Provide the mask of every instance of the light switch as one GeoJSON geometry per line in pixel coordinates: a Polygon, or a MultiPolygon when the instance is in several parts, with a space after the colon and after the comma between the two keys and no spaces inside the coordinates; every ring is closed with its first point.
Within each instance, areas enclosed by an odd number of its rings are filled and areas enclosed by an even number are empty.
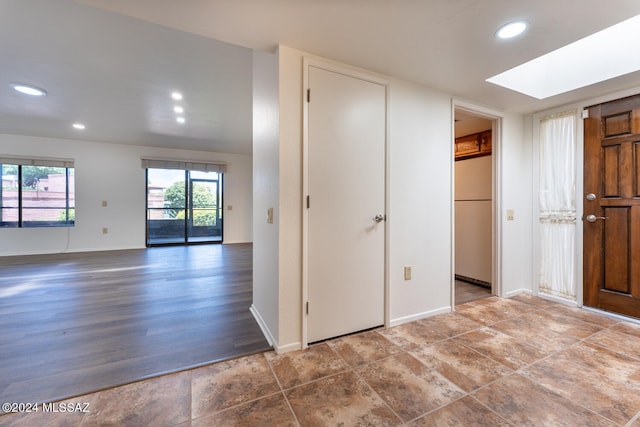
{"type": "Polygon", "coordinates": [[[232,205],[228,205],[227,208],[228,211],[230,211],[234,208],[233,207],[232,205]]]}
{"type": "Polygon", "coordinates": [[[412,266],[404,266],[404,280],[411,280],[412,278],[412,266]]]}
{"type": "Polygon", "coordinates": [[[108,203],[106,200],[103,200],[102,203],[102,207],[107,207],[108,203]]]}
{"type": "Polygon", "coordinates": [[[269,209],[268,207],[267,217],[267,221],[269,224],[273,224],[273,209],[271,206],[269,209]]]}
{"type": "Polygon", "coordinates": [[[514,221],[514,210],[512,209],[507,209],[507,221],[514,221]]]}

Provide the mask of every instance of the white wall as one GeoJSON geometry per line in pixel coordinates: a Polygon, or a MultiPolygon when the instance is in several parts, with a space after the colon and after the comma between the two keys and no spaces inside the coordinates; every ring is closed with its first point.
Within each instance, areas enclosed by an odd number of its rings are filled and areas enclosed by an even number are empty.
{"type": "MultiPolygon", "coordinates": [[[[451,96],[423,86],[395,79],[390,79],[389,126],[388,261],[388,319],[390,324],[396,324],[438,313],[451,311],[452,273],[452,236],[453,128],[451,96]],[[404,265],[413,266],[413,279],[405,282],[402,274],[404,265]]],[[[277,329],[276,349],[281,352],[301,348],[302,335],[302,144],[303,52],[281,45],[278,50],[279,154],[277,166],[271,161],[269,167],[278,167],[279,198],[278,263],[278,319],[270,325],[277,329]]],[[[503,119],[506,166],[502,175],[506,184],[502,195],[506,204],[520,213],[516,220],[504,226],[504,287],[507,292],[531,288],[526,272],[531,270],[531,243],[530,210],[531,166],[527,163],[530,153],[523,139],[523,116],[506,114],[503,119]]]]}
{"type": "Polygon", "coordinates": [[[390,175],[388,224],[389,230],[389,316],[391,324],[399,323],[441,312],[450,311],[452,273],[451,268],[451,221],[452,131],[451,97],[423,86],[393,79],[390,86],[390,175]],[[413,278],[409,281],[403,280],[403,269],[404,265],[412,265],[413,278]]]}
{"type": "Polygon", "coordinates": [[[512,113],[504,115],[503,122],[503,137],[500,148],[501,176],[502,191],[501,198],[499,217],[502,235],[501,262],[502,269],[501,276],[501,296],[507,297],[524,291],[531,292],[532,288],[531,276],[532,266],[532,154],[530,121],[525,121],[523,115],[512,113]],[[514,221],[506,221],[506,209],[514,209],[514,221]]]}
{"type": "Polygon", "coordinates": [[[483,157],[461,160],[454,162],[455,174],[455,274],[489,283],[492,281],[492,181],[492,156],[483,157]]]}
{"type": "Polygon", "coordinates": [[[253,248],[253,302],[252,311],[272,344],[279,341],[279,303],[278,278],[279,216],[278,136],[278,60],[277,55],[261,52],[254,52],[253,57],[253,232],[254,241],[253,248]],[[273,223],[267,223],[267,213],[269,208],[273,208],[273,223]]]}
{"type": "Polygon", "coordinates": [[[280,45],[278,49],[279,79],[279,228],[279,260],[279,338],[278,349],[283,352],[300,348],[302,328],[302,113],[302,52],[280,45]]]}
{"type": "Polygon", "coordinates": [[[9,156],[30,157],[70,158],[75,160],[76,225],[69,228],[40,228],[0,229],[0,256],[10,255],[140,248],[145,246],[145,173],[140,161],[143,156],[187,160],[197,159],[228,162],[228,171],[224,177],[224,243],[252,242],[252,161],[251,156],[127,145],[0,134],[0,154],[9,156]],[[108,202],[107,208],[100,205],[104,199],[108,202]],[[102,227],[108,228],[108,234],[102,234],[102,227]],[[226,210],[227,205],[233,205],[233,211],[226,210]]]}

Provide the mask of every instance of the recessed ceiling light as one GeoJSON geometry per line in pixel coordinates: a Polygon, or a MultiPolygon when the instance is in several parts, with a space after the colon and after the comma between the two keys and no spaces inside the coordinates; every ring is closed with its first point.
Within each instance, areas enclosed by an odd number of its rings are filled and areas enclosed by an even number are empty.
{"type": "Polygon", "coordinates": [[[178,123],[183,124],[184,124],[186,120],[185,119],[184,117],[177,117],[176,120],[178,123]]]}
{"type": "Polygon", "coordinates": [[[171,96],[173,100],[179,101],[183,99],[183,97],[182,93],[175,91],[176,92],[172,92],[171,96]]]}
{"type": "Polygon", "coordinates": [[[184,112],[184,108],[181,106],[174,106],[174,112],[180,114],[182,114],[184,112]]]}
{"type": "Polygon", "coordinates": [[[48,93],[43,89],[39,88],[35,86],[16,82],[9,83],[13,89],[23,94],[34,96],[44,96],[48,93]]]}
{"type": "Polygon", "coordinates": [[[500,27],[497,31],[496,36],[501,39],[509,39],[517,36],[521,34],[525,31],[528,26],[528,21],[515,21],[506,24],[500,27]]]}
{"type": "Polygon", "coordinates": [[[75,123],[71,126],[74,128],[78,130],[82,130],[86,129],[86,126],[83,124],[79,123],[75,123]]]}

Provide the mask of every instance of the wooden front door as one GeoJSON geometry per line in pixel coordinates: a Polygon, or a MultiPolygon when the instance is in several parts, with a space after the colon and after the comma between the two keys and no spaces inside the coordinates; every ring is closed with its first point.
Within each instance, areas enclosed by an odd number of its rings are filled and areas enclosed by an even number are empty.
{"type": "Polygon", "coordinates": [[[584,233],[584,305],[640,318],[640,95],[589,107],[589,117],[584,120],[584,209],[583,213],[584,233]]]}

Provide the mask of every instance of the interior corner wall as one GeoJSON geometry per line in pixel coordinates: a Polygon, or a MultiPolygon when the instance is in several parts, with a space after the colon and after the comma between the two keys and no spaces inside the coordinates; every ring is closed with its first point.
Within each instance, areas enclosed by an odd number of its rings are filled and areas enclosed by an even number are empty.
{"type": "Polygon", "coordinates": [[[200,151],[191,151],[132,145],[116,144],[27,136],[0,134],[0,154],[8,156],[29,157],[70,158],[75,160],[76,223],[74,227],[34,228],[0,228],[0,256],[141,248],[145,247],[145,210],[146,188],[145,173],[140,160],[143,156],[189,160],[197,159],[228,162],[228,169],[224,183],[224,206],[233,205],[233,211],[224,210],[224,243],[252,242],[252,156],[200,151]],[[108,228],[108,234],[102,234],[102,228],[108,228]],[[107,201],[107,207],[102,207],[102,201],[107,201]]]}
{"type": "Polygon", "coordinates": [[[504,115],[502,138],[500,149],[501,155],[501,175],[502,187],[501,202],[502,211],[498,213],[502,231],[502,259],[501,296],[508,297],[521,292],[532,292],[532,247],[533,243],[532,194],[533,189],[532,142],[531,127],[521,114],[512,113],[504,115]],[[514,209],[514,221],[507,220],[506,209],[514,209]]]}
{"type": "Polygon", "coordinates": [[[278,350],[283,352],[301,348],[302,344],[302,195],[302,71],[303,52],[284,46],[278,46],[279,94],[279,245],[278,249],[279,287],[279,337],[278,350]]]}
{"type": "Polygon", "coordinates": [[[262,52],[254,51],[253,56],[253,232],[253,303],[252,310],[263,330],[275,346],[279,341],[279,282],[278,258],[279,236],[279,169],[278,88],[278,55],[262,52]],[[268,209],[273,209],[273,224],[267,221],[268,209]]]}

